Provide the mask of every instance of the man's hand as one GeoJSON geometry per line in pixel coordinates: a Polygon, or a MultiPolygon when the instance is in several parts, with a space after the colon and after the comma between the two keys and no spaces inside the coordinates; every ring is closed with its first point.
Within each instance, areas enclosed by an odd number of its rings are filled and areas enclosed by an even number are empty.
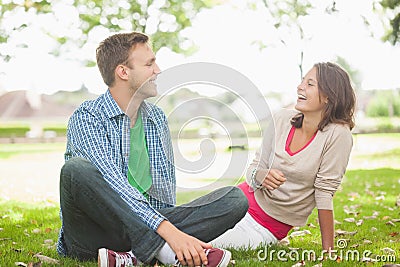
{"type": "Polygon", "coordinates": [[[168,221],[164,220],[158,227],[157,232],[170,246],[176,254],[177,258],[182,265],[195,266],[208,265],[207,257],[204,251],[204,249],[212,248],[211,244],[206,243],[199,240],[183,232],[178,229],[168,221]]]}
{"type": "Polygon", "coordinates": [[[275,169],[265,170],[267,169],[259,169],[256,174],[258,182],[259,181],[263,181],[262,186],[270,190],[272,190],[276,189],[282,185],[286,180],[283,173],[279,170],[275,169]]]}

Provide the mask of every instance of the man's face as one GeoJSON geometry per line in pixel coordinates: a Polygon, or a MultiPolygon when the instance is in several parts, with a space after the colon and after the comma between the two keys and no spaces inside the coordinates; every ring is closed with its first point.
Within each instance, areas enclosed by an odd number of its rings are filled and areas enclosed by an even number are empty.
{"type": "Polygon", "coordinates": [[[130,68],[129,71],[129,80],[131,89],[137,94],[145,98],[152,97],[157,95],[157,90],[156,85],[154,82],[157,74],[161,72],[158,66],[155,61],[156,61],[155,55],[149,45],[144,43],[138,43],[130,54],[128,63],[130,68]]]}

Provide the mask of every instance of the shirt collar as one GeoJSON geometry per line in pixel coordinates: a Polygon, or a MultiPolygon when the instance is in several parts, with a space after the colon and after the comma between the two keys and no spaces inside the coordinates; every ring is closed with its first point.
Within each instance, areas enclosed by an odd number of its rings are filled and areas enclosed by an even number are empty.
{"type": "MultiPolygon", "coordinates": [[[[109,89],[108,89],[106,93],[104,95],[105,103],[104,108],[105,106],[105,113],[107,114],[108,118],[113,118],[121,115],[125,115],[124,111],[119,107],[115,100],[112,96],[109,89]]],[[[142,113],[142,119],[148,119],[154,122],[153,117],[153,112],[154,106],[145,101],[141,104],[140,109],[142,113]]]]}
{"type": "Polygon", "coordinates": [[[108,89],[106,93],[104,94],[105,104],[104,106],[106,115],[109,117],[107,118],[113,118],[121,115],[124,114],[124,113],[120,107],[118,105],[112,96],[109,89],[108,89]]]}
{"type": "Polygon", "coordinates": [[[150,121],[154,121],[153,118],[153,112],[154,106],[145,101],[142,102],[140,109],[142,113],[142,118],[152,120],[150,121]]]}

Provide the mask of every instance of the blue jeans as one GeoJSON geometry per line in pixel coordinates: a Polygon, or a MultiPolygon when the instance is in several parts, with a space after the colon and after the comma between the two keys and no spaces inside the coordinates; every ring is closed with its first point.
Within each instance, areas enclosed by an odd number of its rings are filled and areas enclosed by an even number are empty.
{"type": "MultiPolygon", "coordinates": [[[[60,180],[60,202],[63,218],[65,244],[68,256],[83,260],[92,260],[97,259],[97,250],[103,247],[117,251],[127,251],[132,250],[135,256],[144,263],[150,263],[154,258],[165,242],[155,231],[147,226],[128,206],[120,197],[106,182],[99,171],[88,160],[81,158],[73,158],[66,162],[61,171],[60,180]]],[[[235,187],[225,187],[214,191],[185,205],[162,209],[158,211],[180,230],[203,241],[208,242],[214,239],[236,225],[246,213],[248,208],[248,202],[241,190],[235,187]]]]}

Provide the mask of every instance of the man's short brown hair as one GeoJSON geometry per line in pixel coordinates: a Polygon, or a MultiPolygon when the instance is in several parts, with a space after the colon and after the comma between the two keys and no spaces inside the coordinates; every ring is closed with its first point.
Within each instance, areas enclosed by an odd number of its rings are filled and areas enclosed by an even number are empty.
{"type": "Polygon", "coordinates": [[[143,33],[135,32],[130,33],[123,33],[115,34],[109,37],[102,41],[96,50],[96,56],[97,64],[103,79],[106,85],[110,87],[114,84],[115,80],[115,70],[118,65],[127,63],[129,55],[131,50],[135,48],[136,44],[141,43],[146,43],[149,41],[149,37],[143,33]]]}

